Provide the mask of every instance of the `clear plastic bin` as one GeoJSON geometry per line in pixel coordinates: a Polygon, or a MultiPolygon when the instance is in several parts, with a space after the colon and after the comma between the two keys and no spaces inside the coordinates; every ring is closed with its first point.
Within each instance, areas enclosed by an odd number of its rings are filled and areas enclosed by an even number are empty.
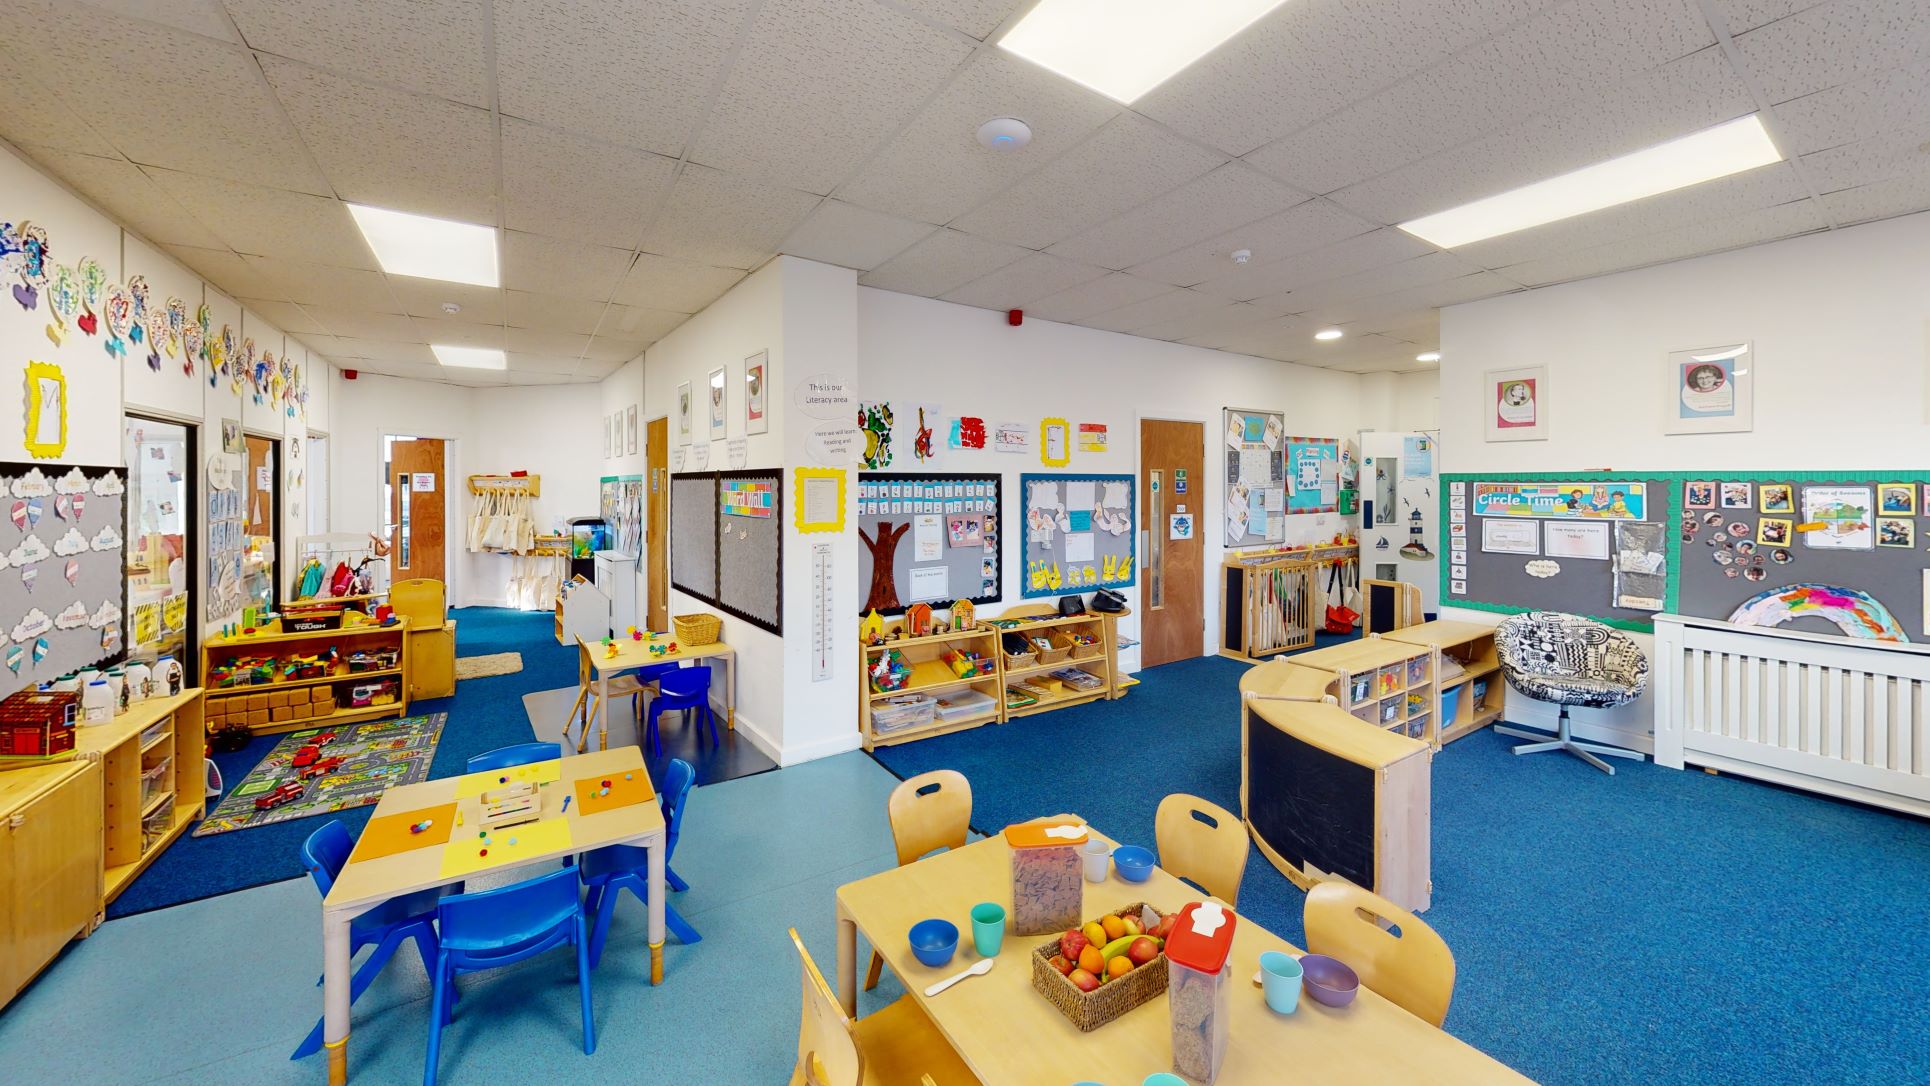
{"type": "Polygon", "coordinates": [[[1047,822],[1023,823],[1005,828],[1004,835],[1011,852],[1013,901],[1012,930],[1017,936],[1062,932],[1081,923],[1084,896],[1079,849],[1089,838],[1084,824],[1077,820],[1058,819],[1047,822]]]}
{"type": "Polygon", "coordinates": [[[140,801],[143,807],[157,795],[172,790],[172,781],[171,774],[173,758],[170,756],[162,759],[150,768],[142,770],[140,801]]]}
{"type": "Polygon", "coordinates": [[[143,851],[153,848],[172,826],[174,815],[174,804],[164,803],[142,820],[143,851]]]}
{"type": "Polygon", "coordinates": [[[1229,999],[1233,981],[1229,958],[1237,918],[1230,909],[1212,901],[1187,903],[1164,948],[1169,966],[1168,995],[1171,1015],[1173,1072],[1201,1085],[1214,1083],[1223,1062],[1230,1031],[1229,999]]]}
{"type": "Polygon", "coordinates": [[[892,732],[918,726],[930,724],[934,721],[937,703],[935,698],[925,695],[911,695],[906,697],[890,699],[874,706],[872,712],[872,729],[874,733],[892,732]]]}

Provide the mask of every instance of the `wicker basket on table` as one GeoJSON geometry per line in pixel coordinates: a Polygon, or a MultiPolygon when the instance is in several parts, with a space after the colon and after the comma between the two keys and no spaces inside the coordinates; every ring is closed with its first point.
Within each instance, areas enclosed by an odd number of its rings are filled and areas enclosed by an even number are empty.
{"type": "MultiPolygon", "coordinates": [[[[1059,952],[1059,941],[1055,938],[1039,945],[1031,955],[1032,985],[1080,1031],[1089,1032],[1154,999],[1168,988],[1167,960],[1162,949],[1158,957],[1120,977],[1106,982],[1092,992],[1083,992],[1051,964],[1051,958],[1059,952]]],[[[1111,915],[1141,917],[1144,903],[1135,903],[1112,911],[1111,915]]]]}
{"type": "Polygon", "coordinates": [[[721,629],[721,619],[716,615],[705,613],[672,616],[672,621],[677,641],[683,646],[698,647],[717,643],[721,629]]]}

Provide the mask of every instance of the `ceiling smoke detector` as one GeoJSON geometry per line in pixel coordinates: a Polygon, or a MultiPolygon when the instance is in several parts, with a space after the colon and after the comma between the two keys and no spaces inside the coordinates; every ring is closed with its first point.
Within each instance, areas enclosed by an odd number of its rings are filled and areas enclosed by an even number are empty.
{"type": "Polygon", "coordinates": [[[1237,265],[1245,265],[1250,261],[1252,254],[1250,249],[1239,249],[1230,254],[1232,261],[1237,265]]]}
{"type": "Polygon", "coordinates": [[[461,307],[458,303],[452,302],[443,302],[440,307],[442,312],[448,315],[455,315],[461,312],[461,307]]]}
{"type": "Polygon", "coordinates": [[[1003,117],[987,121],[977,129],[977,140],[983,146],[994,151],[1007,151],[1019,149],[1029,144],[1033,133],[1026,123],[1015,118],[1003,117]]]}

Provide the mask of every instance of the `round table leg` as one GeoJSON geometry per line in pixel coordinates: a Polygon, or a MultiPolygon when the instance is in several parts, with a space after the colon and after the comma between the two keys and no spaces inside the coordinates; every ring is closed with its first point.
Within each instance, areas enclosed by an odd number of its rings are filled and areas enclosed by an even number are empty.
{"type": "Polygon", "coordinates": [[[663,962],[662,953],[663,943],[650,943],[651,975],[651,985],[661,984],[663,976],[663,962]]]}
{"type": "Polygon", "coordinates": [[[324,1043],[326,1054],[329,1086],[345,1086],[347,1080],[346,1057],[346,1047],[347,1040],[345,1036],[341,1041],[324,1043]]]}

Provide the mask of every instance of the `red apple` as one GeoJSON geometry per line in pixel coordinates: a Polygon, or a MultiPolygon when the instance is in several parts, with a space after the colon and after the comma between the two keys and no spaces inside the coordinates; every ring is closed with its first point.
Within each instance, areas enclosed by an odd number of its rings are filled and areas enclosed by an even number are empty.
{"type": "Polygon", "coordinates": [[[1100,980],[1091,973],[1083,969],[1074,969],[1069,975],[1070,981],[1083,992],[1090,992],[1096,990],[1100,984],[1100,980]]]}
{"type": "Polygon", "coordinates": [[[1158,938],[1163,939],[1170,937],[1172,930],[1177,923],[1178,913],[1161,916],[1160,922],[1145,934],[1158,938]]]}
{"type": "Polygon", "coordinates": [[[1142,936],[1133,941],[1128,947],[1126,954],[1135,966],[1147,964],[1158,956],[1159,948],[1154,938],[1142,936]]]}
{"type": "Polygon", "coordinates": [[[1070,929],[1061,936],[1060,943],[1061,954],[1069,961],[1076,962],[1082,949],[1089,944],[1088,938],[1078,929],[1070,929]]]}
{"type": "Polygon", "coordinates": [[[1064,976],[1070,974],[1075,967],[1073,963],[1067,959],[1062,955],[1054,955],[1048,963],[1064,976]]]}

